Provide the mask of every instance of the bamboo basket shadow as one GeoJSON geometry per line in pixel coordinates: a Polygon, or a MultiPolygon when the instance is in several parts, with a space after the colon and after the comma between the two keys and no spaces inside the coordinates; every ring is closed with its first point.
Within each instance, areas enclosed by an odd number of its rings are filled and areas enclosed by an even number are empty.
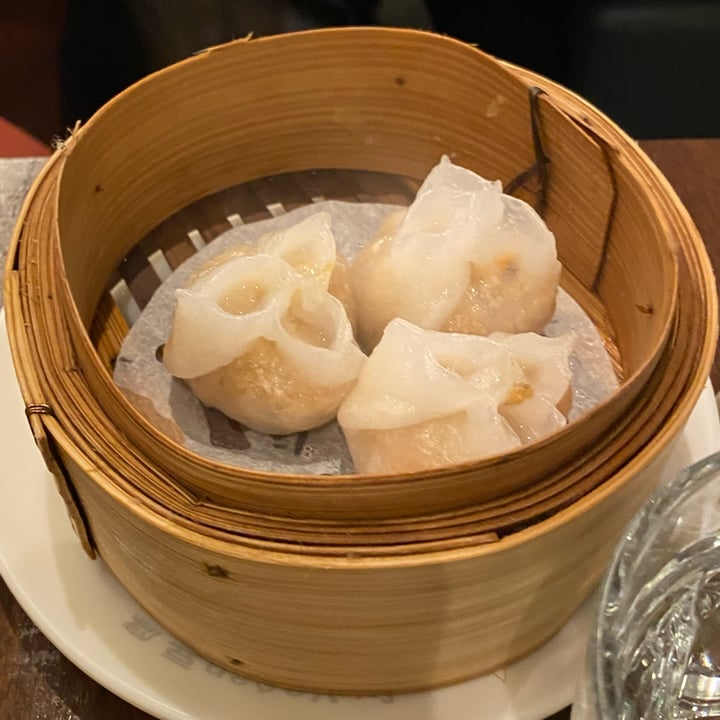
{"type": "Polygon", "coordinates": [[[590,105],[559,86],[448,38],[415,31],[355,28],[308,32],[223,45],[149,77],[111,101],[57,151],[28,196],[13,241],[5,277],[10,343],[31,426],[86,551],[98,554],[149,613],[203,656],[239,674],[292,688],[341,693],[403,692],[447,684],[504,666],[542,644],[564,623],[596,584],[622,527],[652,490],[658,468],[699,396],[712,361],[717,329],[717,305],[711,268],[693,223],[664,179],[632,141],[590,105]],[[614,359],[622,386],[611,399],[553,436],[520,451],[439,471],[394,476],[365,475],[309,476],[242,470],[195,455],[146,420],[112,383],[111,364],[129,327],[108,289],[123,287],[141,307],[157,284],[150,260],[157,251],[174,267],[234,221],[260,219],[275,202],[291,208],[321,196],[407,202],[418,182],[443,153],[536,204],[556,236],[566,289],[593,319],[614,359]]]}

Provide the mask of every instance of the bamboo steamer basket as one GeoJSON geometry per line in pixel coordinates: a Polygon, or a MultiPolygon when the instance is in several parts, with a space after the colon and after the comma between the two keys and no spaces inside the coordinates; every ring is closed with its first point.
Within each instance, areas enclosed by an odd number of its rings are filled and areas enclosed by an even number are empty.
{"type": "Polygon", "coordinates": [[[237,673],[292,688],[345,693],[402,692],[446,684],[502,667],[544,643],[569,617],[596,583],[621,528],[652,489],[657,470],[699,396],[712,361],[718,325],[713,274],[696,229],[665,180],[632,141],[590,105],[561,87],[449,38],[401,29],[345,29],[316,31],[235,43],[214,48],[146,79],[109,103],[57,151],[29,194],[13,240],[5,278],[9,337],[30,424],[86,551],[98,554],[148,612],[202,655],[237,673]],[[216,235],[217,211],[232,189],[274,178],[281,203],[297,179],[318,168],[347,173],[391,173],[411,189],[443,153],[489,178],[497,177],[542,210],[557,239],[565,288],[580,302],[602,333],[623,384],[612,399],[550,438],[516,453],[438,471],[397,476],[295,476],[235,469],[192,454],[148,422],[112,384],[111,366],[128,326],[106,291],[134,256],[155,247],[152,229],[175,222],[189,208],[212,208],[202,232],[216,235]]]}

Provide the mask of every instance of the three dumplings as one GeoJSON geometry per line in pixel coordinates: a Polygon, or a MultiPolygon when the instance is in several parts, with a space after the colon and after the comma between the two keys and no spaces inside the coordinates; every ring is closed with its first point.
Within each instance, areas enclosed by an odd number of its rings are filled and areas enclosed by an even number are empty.
{"type": "Polygon", "coordinates": [[[328,215],[320,212],[286,230],[262,238],[256,248],[239,246],[215,257],[194,274],[187,287],[178,290],[172,328],[164,353],[165,366],[173,376],[185,379],[201,401],[260,433],[283,434],[315,428],[336,417],[345,435],[357,471],[371,473],[406,472],[453,464],[513,449],[564,426],[570,379],[568,360],[572,338],[549,339],[536,335],[553,315],[560,269],[552,234],[528,204],[502,194],[500,183],[491,183],[443,158],[427,177],[410,207],[387,218],[376,238],[363,248],[350,266],[337,254],[328,215]]]}

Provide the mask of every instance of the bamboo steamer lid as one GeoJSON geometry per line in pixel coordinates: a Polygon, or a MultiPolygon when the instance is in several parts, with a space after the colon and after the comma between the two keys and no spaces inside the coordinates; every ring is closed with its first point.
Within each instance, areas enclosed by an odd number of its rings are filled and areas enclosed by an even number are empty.
{"type": "Polygon", "coordinates": [[[6,274],[8,327],[16,366],[33,429],[87,550],[97,551],[125,586],[160,622],[203,655],[238,673],[295,688],[351,693],[396,692],[441,685],[503,666],[543,643],[572,613],[597,581],[620,529],[653,487],[654,472],[697,399],[709,369],[716,338],[717,312],[713,275],[698,234],[670,187],[634,143],[596,110],[561,87],[448,38],[406,30],[344,28],[230,43],[151,76],[113,100],[57,152],[29,195],[16,232],[6,274]],[[107,301],[106,288],[123,259],[159,222],[206,196],[255,178],[321,168],[391,172],[420,179],[444,152],[487,177],[545,179],[542,193],[516,192],[543,207],[564,264],[563,284],[595,321],[615,358],[622,386],[611,400],[547,440],[516,453],[441,471],[395,476],[305,477],[237,470],[194,455],[149,424],[114,387],[107,363],[128,329],[107,301]]]}

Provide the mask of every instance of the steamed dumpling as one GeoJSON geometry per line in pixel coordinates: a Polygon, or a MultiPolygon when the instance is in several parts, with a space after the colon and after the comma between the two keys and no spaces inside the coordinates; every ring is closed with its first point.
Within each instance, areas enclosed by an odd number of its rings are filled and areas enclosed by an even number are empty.
{"type": "Polygon", "coordinates": [[[264,433],[281,434],[306,430],[329,421],[356,380],[365,358],[354,340],[350,322],[343,304],[328,291],[337,256],[327,213],[319,213],[289,229],[263,238],[255,251],[242,247],[211,261],[194,275],[188,287],[178,290],[172,328],[164,353],[164,362],[170,374],[186,380],[200,401],[253,429],[264,433]]]}
{"type": "Polygon", "coordinates": [[[512,450],[563,427],[567,421],[563,412],[569,400],[570,374],[568,359],[573,339],[571,335],[549,338],[530,333],[519,335],[486,337],[424,330],[400,318],[389,323],[381,340],[365,364],[357,383],[339,409],[338,420],[346,438],[357,471],[364,473],[395,473],[417,471],[460,463],[512,450]]]}
{"type": "Polygon", "coordinates": [[[358,313],[358,340],[368,352],[379,340],[386,325],[396,316],[428,329],[485,335],[495,331],[515,333],[541,330],[553,315],[560,270],[553,235],[531,207],[518,199],[503,194],[500,183],[487,181],[469,170],[456,166],[445,157],[428,175],[408,210],[392,214],[381,227],[376,238],[359,253],[351,267],[351,284],[358,313]]]}

